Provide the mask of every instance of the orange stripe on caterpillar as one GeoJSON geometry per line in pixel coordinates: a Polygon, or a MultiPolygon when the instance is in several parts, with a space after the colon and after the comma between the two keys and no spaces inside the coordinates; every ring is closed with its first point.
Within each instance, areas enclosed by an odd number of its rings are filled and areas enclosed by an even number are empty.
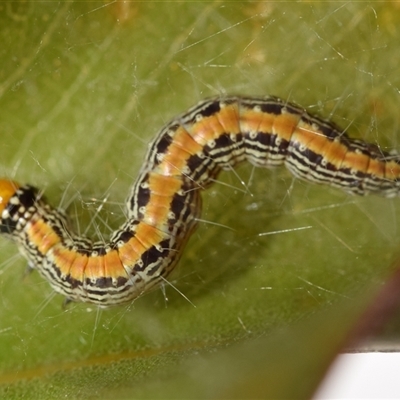
{"type": "Polygon", "coordinates": [[[4,210],[7,206],[10,200],[14,195],[19,186],[20,185],[13,181],[4,179],[0,179],[0,215],[4,210]]]}
{"type": "Polygon", "coordinates": [[[127,200],[127,221],[111,235],[109,242],[94,242],[70,232],[65,216],[49,206],[35,188],[0,179],[0,232],[14,240],[30,265],[38,270],[57,292],[64,294],[68,299],[103,305],[111,305],[129,302],[163,282],[175,266],[201,212],[200,190],[211,184],[221,169],[228,169],[245,160],[257,166],[270,167],[285,165],[295,176],[308,181],[334,186],[352,194],[364,195],[374,193],[389,197],[398,196],[400,184],[400,158],[381,150],[378,146],[351,138],[333,123],[311,115],[301,108],[274,97],[257,98],[233,97],[207,99],[173,120],[161,129],[150,146],[137,180],[133,185],[127,200]]]}

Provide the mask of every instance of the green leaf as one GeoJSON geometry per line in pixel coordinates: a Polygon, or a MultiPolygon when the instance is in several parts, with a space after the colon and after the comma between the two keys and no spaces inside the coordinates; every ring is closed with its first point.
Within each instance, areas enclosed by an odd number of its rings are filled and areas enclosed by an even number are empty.
{"type": "MultiPolygon", "coordinates": [[[[0,381],[2,398],[153,398],[310,397],[362,311],[389,271],[398,249],[400,207],[397,199],[351,197],[337,190],[295,180],[286,170],[260,170],[244,164],[234,172],[224,173],[204,195],[202,221],[187,246],[170,284],[124,307],[102,309],[79,303],[62,309],[62,300],[37,273],[24,276],[24,260],[16,255],[16,245],[1,239],[0,300],[0,381]]],[[[167,121],[205,97],[218,94],[276,95],[297,103],[333,121],[355,136],[389,149],[397,146],[399,17],[395,3],[359,2],[102,2],[27,2],[0,3],[0,55],[1,175],[43,188],[50,203],[66,208],[77,230],[97,238],[106,237],[123,219],[124,200],[141,164],[149,142],[167,121]]],[[[399,330],[394,323],[389,336],[398,341],[399,330]]]]}

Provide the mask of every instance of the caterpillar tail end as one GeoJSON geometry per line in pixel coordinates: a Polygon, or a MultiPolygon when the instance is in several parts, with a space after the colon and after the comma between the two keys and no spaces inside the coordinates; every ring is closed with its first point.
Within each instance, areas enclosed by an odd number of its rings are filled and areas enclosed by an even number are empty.
{"type": "Polygon", "coordinates": [[[14,181],[5,179],[0,179],[0,218],[4,209],[7,205],[10,199],[16,192],[20,186],[19,184],[14,181]]]}

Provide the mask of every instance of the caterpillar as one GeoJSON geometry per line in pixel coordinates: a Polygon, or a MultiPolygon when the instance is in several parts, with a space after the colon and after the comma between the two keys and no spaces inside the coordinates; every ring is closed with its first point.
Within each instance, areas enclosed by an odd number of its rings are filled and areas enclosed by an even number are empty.
{"type": "Polygon", "coordinates": [[[137,179],[131,189],[126,202],[127,220],[111,235],[110,240],[93,242],[72,232],[64,212],[52,208],[36,188],[6,179],[0,180],[0,233],[13,240],[31,267],[37,269],[55,290],[70,300],[86,302],[106,306],[127,303],[160,285],[174,269],[201,213],[201,190],[206,189],[215,179],[221,170],[227,170],[246,160],[258,167],[277,167],[283,165],[296,177],[310,182],[329,185],[355,195],[374,193],[389,197],[398,195],[400,183],[400,157],[381,150],[377,145],[351,138],[341,129],[331,122],[310,114],[300,107],[272,96],[255,98],[231,96],[207,99],[175,118],[160,130],[151,144],[137,179]]]}

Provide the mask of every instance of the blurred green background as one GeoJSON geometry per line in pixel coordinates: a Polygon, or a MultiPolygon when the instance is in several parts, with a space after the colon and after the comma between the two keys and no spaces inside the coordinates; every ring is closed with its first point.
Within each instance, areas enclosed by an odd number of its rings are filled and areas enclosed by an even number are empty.
{"type": "MultiPolygon", "coordinates": [[[[141,298],[127,307],[104,309],[78,303],[62,309],[62,297],[55,294],[37,273],[24,276],[25,263],[12,243],[0,240],[0,391],[2,398],[72,398],[309,397],[360,311],[389,270],[398,252],[400,207],[397,199],[356,198],[327,187],[314,186],[294,179],[284,170],[260,170],[244,164],[233,173],[224,173],[204,197],[203,217],[172,279],[172,284],[141,298]]],[[[141,164],[149,142],[167,121],[205,97],[218,94],[277,95],[336,122],[352,135],[381,145],[383,149],[398,148],[400,6],[394,2],[242,2],[14,1],[0,3],[0,55],[1,175],[43,188],[50,203],[67,209],[77,230],[98,239],[106,237],[123,220],[124,200],[141,164]]],[[[399,330],[395,321],[385,337],[397,340],[399,330]]]]}

